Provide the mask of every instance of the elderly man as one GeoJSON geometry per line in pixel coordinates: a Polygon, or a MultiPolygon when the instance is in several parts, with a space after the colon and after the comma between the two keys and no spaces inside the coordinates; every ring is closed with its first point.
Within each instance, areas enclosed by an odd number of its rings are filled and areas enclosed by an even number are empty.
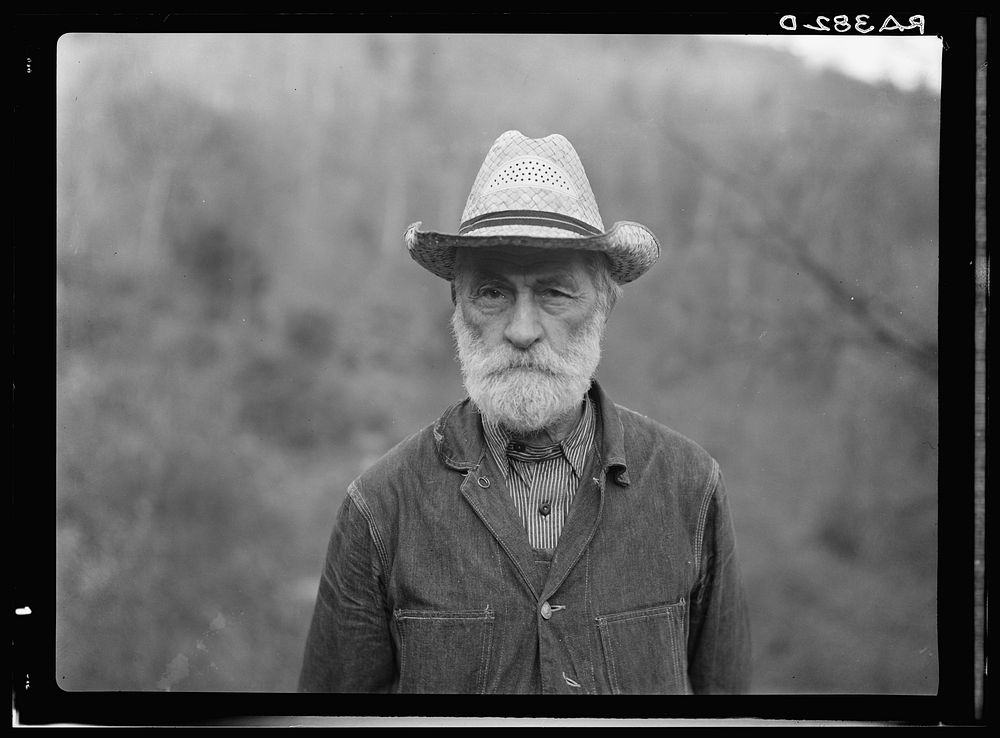
{"type": "Polygon", "coordinates": [[[748,621],[723,478],[717,462],[698,445],[655,421],[613,403],[594,379],[605,323],[622,289],[654,264],[660,247],[650,230],[624,221],[605,231],[583,166],[570,143],[558,134],[535,140],[509,130],[494,143],[473,185],[457,236],[423,231],[417,222],[404,235],[410,254],[422,267],[451,282],[454,333],[468,398],[450,407],[438,421],[400,443],[351,484],[333,529],[299,680],[301,691],[592,694],[738,692],[747,688],[749,656],[748,621]]]}

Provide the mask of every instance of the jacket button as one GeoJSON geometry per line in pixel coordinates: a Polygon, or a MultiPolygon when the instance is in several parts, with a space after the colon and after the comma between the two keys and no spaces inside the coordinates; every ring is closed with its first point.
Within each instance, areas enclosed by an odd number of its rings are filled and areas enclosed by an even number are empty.
{"type": "Polygon", "coordinates": [[[538,509],[539,513],[543,516],[548,516],[551,511],[551,506],[549,502],[544,502],[538,509]]]}
{"type": "Polygon", "coordinates": [[[552,614],[552,610],[550,605],[547,601],[542,604],[540,611],[541,616],[546,620],[550,619],[552,614]]]}

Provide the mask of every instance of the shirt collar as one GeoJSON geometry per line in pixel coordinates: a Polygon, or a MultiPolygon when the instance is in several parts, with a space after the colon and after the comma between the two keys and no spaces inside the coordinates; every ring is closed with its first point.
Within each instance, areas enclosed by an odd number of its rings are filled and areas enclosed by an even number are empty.
{"type": "MultiPolygon", "coordinates": [[[[596,424],[592,401],[585,395],[583,411],[580,419],[571,432],[559,442],[565,458],[572,466],[578,477],[582,477],[587,460],[587,456],[594,441],[596,424]]],[[[505,477],[509,475],[509,462],[506,449],[511,441],[511,434],[505,429],[483,417],[482,421],[484,436],[488,447],[494,460],[500,468],[505,477]]]]}

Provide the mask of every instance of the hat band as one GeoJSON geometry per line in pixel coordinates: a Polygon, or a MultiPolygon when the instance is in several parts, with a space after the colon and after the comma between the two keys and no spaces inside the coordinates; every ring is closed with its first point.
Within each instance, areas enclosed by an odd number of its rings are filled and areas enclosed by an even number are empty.
{"type": "Polygon", "coordinates": [[[585,222],[560,213],[529,210],[510,210],[482,214],[465,221],[460,225],[459,234],[464,235],[476,230],[489,227],[504,225],[522,225],[541,226],[562,229],[586,236],[601,235],[601,231],[593,226],[585,222]]]}

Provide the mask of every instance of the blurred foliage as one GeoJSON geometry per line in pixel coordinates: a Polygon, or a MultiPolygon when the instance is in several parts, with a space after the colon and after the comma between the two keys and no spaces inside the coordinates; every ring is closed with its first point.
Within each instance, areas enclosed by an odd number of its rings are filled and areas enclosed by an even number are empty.
{"type": "Polygon", "coordinates": [[[496,136],[513,127],[532,137],[560,131],[575,143],[606,220],[639,220],[656,232],[665,248],[661,263],[626,291],[611,320],[600,377],[614,398],[695,438],[720,460],[728,480],[752,613],[757,692],[935,692],[937,685],[935,609],[937,433],[936,339],[938,97],[811,70],[782,52],[700,37],[399,36],[66,36],[59,47],[57,308],[58,596],[57,662],[60,685],[68,689],[293,690],[330,525],[349,481],[390,446],[432,420],[462,392],[449,332],[448,286],[407,258],[400,236],[410,221],[453,232],[481,159],[496,136]]]}

